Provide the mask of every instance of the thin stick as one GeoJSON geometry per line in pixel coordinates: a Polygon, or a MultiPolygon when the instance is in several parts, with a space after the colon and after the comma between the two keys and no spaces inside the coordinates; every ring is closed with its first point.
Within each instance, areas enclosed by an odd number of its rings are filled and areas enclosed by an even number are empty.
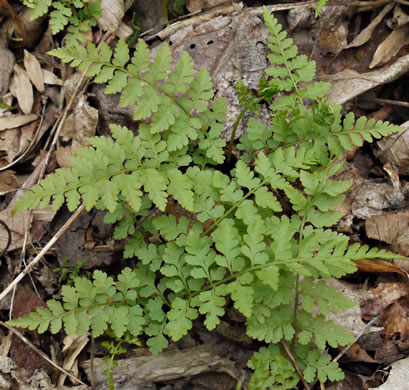
{"type": "Polygon", "coordinates": [[[69,227],[85,208],[83,203],[72,215],[54,236],[46,245],[40,252],[30,263],[13,281],[0,295],[0,302],[24,277],[24,276],[28,274],[40,260],[45,254],[60,237],[69,227]]]}
{"type": "Polygon", "coordinates": [[[378,320],[382,312],[380,312],[370,321],[369,321],[362,331],[359,333],[354,342],[345,347],[333,360],[333,362],[337,362],[351,347],[351,346],[355,344],[364,333],[371,327],[374,322],[378,320]]]}
{"type": "Polygon", "coordinates": [[[93,390],[97,390],[96,385],[95,387],[94,369],[94,365],[95,347],[95,342],[94,337],[91,332],[91,349],[90,368],[90,380],[91,386],[93,390]]]}
{"type": "Polygon", "coordinates": [[[305,382],[303,375],[294,357],[288,347],[282,339],[281,344],[291,362],[296,371],[300,378],[305,388],[305,390],[311,390],[310,386],[305,382]]]}
{"type": "Polygon", "coordinates": [[[59,366],[54,362],[42,351],[35,346],[23,335],[13,327],[2,321],[0,321],[0,325],[2,325],[19,338],[38,354],[44,359],[51,365],[64,374],[72,378],[77,382],[82,383],[80,384],[86,385],[86,384],[76,377],[61,367],[59,366]]]}

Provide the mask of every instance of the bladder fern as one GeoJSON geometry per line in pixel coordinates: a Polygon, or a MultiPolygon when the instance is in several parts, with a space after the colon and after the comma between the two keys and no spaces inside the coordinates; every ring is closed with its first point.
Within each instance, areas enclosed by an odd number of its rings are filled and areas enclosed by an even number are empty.
{"type": "MultiPolygon", "coordinates": [[[[71,211],[83,201],[87,209],[95,207],[106,210],[105,223],[116,223],[114,238],[127,240],[124,256],[139,258],[136,269],[125,268],[115,280],[97,269],[91,279],[76,277],[73,286],[62,287],[63,304],[51,299],[47,307],[10,322],[16,326],[58,332],[64,327],[67,334],[91,331],[95,337],[111,331],[117,339],[128,335],[141,338],[154,354],[168,347],[168,340],[177,341],[189,332],[195,320],[201,319],[210,331],[217,326],[225,312],[228,298],[246,319],[247,335],[268,345],[254,355],[249,365],[254,370],[249,389],[291,389],[300,379],[281,346],[287,342],[307,382],[342,379],[343,373],[325,352],[327,345],[335,347],[353,342],[354,337],[325,317],[331,310],[338,311],[351,307],[352,302],[325,282],[332,277],[339,278],[356,270],[355,261],[365,258],[396,258],[393,253],[349,243],[348,237],[330,229],[343,215],[335,211],[351,184],[333,179],[343,166],[337,159],[344,151],[381,136],[401,131],[397,125],[360,118],[356,123],[352,114],[341,120],[340,107],[324,100],[330,84],[314,82],[315,64],[297,53],[297,48],[265,8],[264,16],[269,32],[270,66],[252,105],[260,104],[260,96],[269,101],[273,116],[270,126],[252,118],[238,147],[243,153],[229,175],[216,169],[223,162],[225,141],[220,140],[227,103],[220,99],[212,101],[211,78],[205,69],[195,74],[191,58],[185,53],[173,68],[170,49],[164,44],[153,60],[145,43],[140,42],[131,57],[126,43],[121,40],[113,53],[107,45],[63,48],[50,52],[63,61],[85,70],[98,83],[107,83],[106,93],[121,93],[121,106],[135,104],[134,118],[150,123],[139,124],[138,134],[117,125],[111,125],[113,139],[98,137],[90,139],[90,147],[78,149],[69,169],[59,169],[21,197],[15,206],[15,212],[52,202],[55,210],[65,202],[71,211]],[[185,211],[184,216],[175,216],[167,206],[171,198],[185,211]],[[271,101],[276,90],[282,93],[271,101]],[[149,240],[158,234],[162,240],[149,240]],[[161,212],[151,213],[153,206],[161,212]]],[[[240,92],[249,101],[251,93],[241,83],[240,92]]]]}

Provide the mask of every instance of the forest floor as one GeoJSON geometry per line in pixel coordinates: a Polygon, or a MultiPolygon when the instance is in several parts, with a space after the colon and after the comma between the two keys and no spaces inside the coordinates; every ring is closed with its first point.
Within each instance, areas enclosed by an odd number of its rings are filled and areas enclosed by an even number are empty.
{"type": "MultiPolygon", "coordinates": [[[[409,48],[409,5],[389,1],[334,3],[324,8],[319,17],[315,17],[313,3],[229,2],[214,0],[168,1],[166,13],[161,0],[127,2],[122,0],[106,0],[103,4],[103,16],[86,39],[99,41],[109,29],[111,42],[130,36],[145,39],[152,49],[168,41],[176,57],[187,49],[198,68],[206,67],[213,78],[218,95],[231,102],[229,117],[234,119],[240,111],[234,85],[241,76],[252,82],[258,78],[266,65],[266,32],[262,20],[262,5],[268,5],[303,53],[316,62],[318,80],[332,82],[329,100],[343,105],[345,110],[402,126],[402,132],[348,153],[341,178],[353,182],[342,208],[345,215],[337,227],[338,231],[348,234],[353,241],[386,248],[409,258],[409,48]]],[[[101,85],[87,83],[67,111],[67,105],[80,82],[81,73],[59,63],[46,53],[61,44],[61,34],[52,36],[47,15],[33,21],[29,17],[30,10],[20,3],[3,0],[0,6],[0,153],[0,250],[2,254],[0,269],[0,290],[5,290],[55,235],[71,215],[65,207],[56,213],[50,207],[12,216],[11,210],[21,190],[30,188],[42,177],[67,164],[67,159],[77,147],[86,145],[89,137],[109,134],[108,124],[133,125],[132,111],[118,107],[119,96],[104,94],[101,85]]],[[[91,340],[88,334],[70,339],[61,334],[24,332],[25,340],[4,322],[26,314],[50,299],[61,299],[61,286],[77,275],[84,275],[96,269],[114,273],[133,262],[122,259],[123,242],[114,242],[112,225],[104,225],[101,211],[83,211],[63,235],[42,254],[40,262],[0,302],[1,333],[0,389],[19,389],[90,388],[92,380],[98,390],[108,388],[102,375],[105,363],[100,358],[106,354],[101,339],[91,340]],[[61,368],[82,381],[83,385],[61,372],[61,368]]],[[[322,384],[320,389],[337,390],[400,390],[409,389],[409,285],[408,280],[409,264],[405,259],[388,262],[361,261],[358,273],[332,283],[356,302],[358,307],[331,317],[359,338],[338,361],[346,373],[343,382],[322,384]]],[[[244,389],[251,372],[246,363],[259,345],[247,336],[241,317],[232,309],[212,333],[196,322],[190,334],[158,356],[152,356],[146,348],[130,347],[119,359],[114,378],[117,390],[235,389],[241,377],[244,389]]],[[[248,120],[246,116],[236,136],[243,134],[248,120]]],[[[232,126],[233,120],[226,124],[226,140],[232,126]]]]}

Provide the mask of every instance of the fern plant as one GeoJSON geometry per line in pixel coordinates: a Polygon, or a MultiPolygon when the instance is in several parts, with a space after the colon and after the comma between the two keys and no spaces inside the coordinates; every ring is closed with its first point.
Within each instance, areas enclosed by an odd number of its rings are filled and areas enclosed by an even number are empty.
{"type": "Polygon", "coordinates": [[[143,120],[136,135],[125,127],[111,124],[112,138],[98,137],[90,139],[90,147],[78,149],[69,169],[59,169],[21,197],[14,208],[15,213],[52,202],[55,211],[65,203],[73,211],[82,201],[88,210],[94,207],[107,211],[104,222],[115,224],[114,239],[127,239],[124,258],[138,257],[136,269],[125,268],[115,279],[98,269],[91,278],[76,277],[72,286],[62,286],[63,303],[50,299],[47,307],[9,322],[15,326],[56,333],[64,329],[67,334],[90,332],[96,337],[108,332],[118,339],[125,337],[141,340],[156,354],[167,347],[169,340],[179,341],[199,319],[210,331],[218,325],[230,302],[246,319],[247,335],[267,345],[256,352],[248,365],[254,370],[249,389],[291,389],[300,379],[282,346],[287,344],[306,382],[342,379],[342,371],[326,352],[327,346],[342,346],[354,341],[354,336],[325,318],[331,310],[338,311],[351,307],[353,303],[325,282],[333,277],[339,278],[356,270],[355,260],[397,258],[393,253],[357,244],[349,245],[348,237],[330,229],[343,215],[336,211],[351,183],[334,180],[334,176],[343,168],[340,158],[346,150],[400,130],[399,126],[349,115],[342,119],[339,106],[324,100],[330,84],[313,81],[316,64],[298,53],[296,47],[265,8],[264,15],[269,34],[270,66],[254,100],[244,84],[240,84],[240,94],[254,112],[262,98],[269,102],[272,115],[270,126],[253,118],[249,121],[247,134],[241,137],[238,147],[243,152],[229,175],[218,169],[225,159],[225,142],[220,139],[226,108],[225,100],[212,100],[212,82],[206,69],[195,74],[192,60],[186,52],[174,67],[169,47],[165,43],[153,59],[144,41],[140,41],[131,56],[125,41],[120,41],[113,53],[107,45],[56,49],[51,54],[87,72],[98,83],[107,83],[105,93],[121,93],[121,107],[135,104],[134,119],[143,120]]]}
{"type": "Polygon", "coordinates": [[[77,45],[85,40],[85,33],[89,31],[97,24],[96,20],[101,17],[101,9],[99,1],[79,0],[23,0],[24,5],[32,9],[31,15],[31,19],[36,19],[48,13],[50,16],[50,27],[53,35],[57,34],[66,28],[66,33],[64,36],[65,46],[77,45]]]}

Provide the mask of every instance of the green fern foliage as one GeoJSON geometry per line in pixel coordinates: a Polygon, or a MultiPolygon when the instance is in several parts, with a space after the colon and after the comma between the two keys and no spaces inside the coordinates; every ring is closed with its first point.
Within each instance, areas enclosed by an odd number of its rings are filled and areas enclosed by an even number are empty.
{"type": "Polygon", "coordinates": [[[211,91],[212,84],[208,72],[202,69],[194,78],[193,62],[187,54],[183,55],[171,72],[171,59],[169,47],[164,44],[151,63],[147,45],[140,41],[133,57],[129,58],[129,50],[124,40],[119,42],[114,54],[105,43],[99,50],[92,44],[88,44],[88,52],[82,46],[57,49],[51,52],[64,61],[87,71],[88,76],[95,76],[95,82],[108,82],[106,93],[122,92],[121,105],[125,106],[136,103],[135,119],[151,119],[150,125],[141,125],[137,136],[127,129],[112,124],[111,128],[114,141],[100,136],[90,140],[91,148],[76,149],[77,156],[71,161],[72,168],[59,170],[21,198],[15,211],[48,204],[51,198],[56,211],[65,201],[71,211],[80,204],[81,198],[88,210],[100,202],[112,213],[122,200],[128,203],[138,213],[144,192],[161,211],[165,209],[168,195],[173,196],[186,210],[193,211],[193,194],[194,180],[179,169],[193,162],[187,152],[193,143],[197,146],[194,158],[203,160],[205,164],[215,164],[224,162],[223,148],[226,143],[219,138],[223,127],[218,123],[225,120],[226,103],[219,99],[206,104],[213,95],[211,91]],[[128,61],[132,62],[125,67],[128,61]]]}
{"type": "Polygon", "coordinates": [[[96,20],[101,17],[101,9],[99,1],[89,2],[89,0],[65,0],[61,1],[43,0],[22,0],[25,6],[32,9],[31,15],[31,19],[36,19],[48,13],[50,14],[50,24],[51,30],[54,35],[62,31],[67,27],[67,30],[64,39],[66,45],[69,46],[77,45],[84,41],[85,38],[84,33],[88,32],[94,26],[96,26],[96,20]]]}
{"type": "Polygon", "coordinates": [[[342,371],[325,351],[328,347],[344,346],[354,341],[354,337],[327,318],[329,313],[353,307],[352,302],[326,283],[329,279],[342,277],[356,270],[355,260],[373,258],[392,259],[396,254],[358,244],[349,245],[348,237],[331,229],[343,215],[335,210],[343,202],[350,183],[334,179],[343,166],[338,157],[353,147],[400,130],[398,126],[348,115],[341,121],[340,107],[328,103],[324,97],[330,85],[313,81],[316,65],[297,53],[297,49],[266,9],[265,20],[269,30],[270,66],[255,98],[243,83],[239,86],[242,102],[256,113],[262,100],[269,101],[273,117],[270,125],[251,119],[238,147],[243,153],[230,171],[217,169],[224,160],[224,142],[220,140],[227,103],[213,98],[211,78],[205,69],[195,74],[191,58],[185,52],[175,64],[165,43],[153,57],[142,40],[131,55],[125,42],[119,41],[114,51],[104,44],[98,49],[93,45],[57,49],[51,52],[63,61],[83,70],[98,83],[107,83],[106,93],[121,93],[121,106],[135,105],[134,118],[141,121],[136,132],[111,124],[112,138],[93,137],[88,148],[78,149],[69,169],[59,169],[21,197],[14,208],[15,213],[52,203],[56,210],[65,203],[71,211],[81,203],[90,208],[106,209],[105,223],[115,224],[114,239],[126,240],[124,258],[138,258],[135,269],[126,268],[115,278],[96,270],[91,279],[76,277],[73,285],[62,288],[63,303],[51,299],[47,306],[9,323],[15,326],[57,333],[63,328],[67,334],[90,332],[96,337],[106,333],[117,339],[132,338],[146,344],[154,354],[168,347],[169,340],[178,341],[200,320],[209,331],[215,329],[226,312],[228,301],[245,317],[247,335],[267,345],[255,353],[249,364],[254,371],[249,389],[292,389],[300,379],[281,345],[288,345],[306,382],[342,379],[342,371]]]}
{"type": "MultiPolygon", "coordinates": [[[[264,71],[272,78],[261,81],[258,93],[259,97],[271,102],[270,108],[273,112],[271,127],[255,119],[249,121],[248,134],[242,137],[238,149],[246,152],[244,157],[263,147],[276,150],[279,146],[285,148],[295,145],[304,147],[312,158],[321,164],[327,165],[332,158],[342,156],[345,150],[351,150],[355,147],[361,147],[364,141],[372,142],[373,138],[379,138],[400,131],[399,127],[386,122],[371,120],[362,117],[355,121],[354,113],[349,113],[341,123],[341,106],[329,103],[325,100],[325,96],[329,90],[331,84],[314,81],[316,68],[315,61],[309,61],[305,55],[298,55],[298,49],[274,17],[265,10],[264,15],[266,25],[269,32],[268,40],[271,53],[268,58],[272,64],[264,71]],[[284,92],[271,101],[271,92],[278,91],[284,92]],[[312,104],[312,109],[307,108],[312,104]]],[[[241,96],[247,96],[247,102],[255,102],[248,97],[250,93],[241,83],[238,89],[241,96]]],[[[254,111],[254,107],[248,107],[254,111]]]]}

